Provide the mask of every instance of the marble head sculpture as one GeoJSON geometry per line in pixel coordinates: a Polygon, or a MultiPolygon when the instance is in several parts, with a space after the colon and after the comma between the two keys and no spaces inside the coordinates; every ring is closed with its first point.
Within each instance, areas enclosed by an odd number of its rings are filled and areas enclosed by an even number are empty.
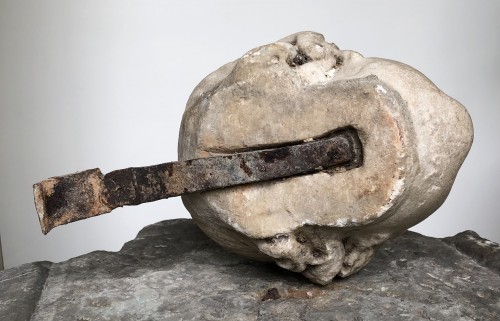
{"type": "Polygon", "coordinates": [[[182,121],[179,140],[179,161],[145,167],[117,170],[104,175],[97,169],[47,179],[34,185],[35,204],[44,234],[56,226],[106,213],[117,207],[137,204],[180,195],[195,221],[208,236],[227,249],[258,260],[274,261],[283,268],[301,273],[317,284],[327,284],[337,275],[345,277],[357,272],[369,262],[378,246],[426,218],[442,204],[449,193],[456,175],[472,144],[473,130],[470,117],[462,105],[442,92],[428,79],[416,70],[399,62],[376,58],[366,58],[354,51],[341,50],[318,33],[302,32],[252,50],[239,59],[223,66],[205,78],[191,93],[182,121]]]}
{"type": "Polygon", "coordinates": [[[194,90],[187,104],[179,136],[179,159],[183,160],[231,153],[314,139],[338,129],[351,128],[356,131],[363,145],[363,164],[359,168],[317,173],[181,196],[182,200],[196,222],[207,235],[227,249],[258,260],[271,260],[283,268],[301,273],[317,284],[327,284],[337,275],[345,277],[357,272],[369,262],[378,246],[428,217],[443,203],[449,193],[457,173],[471,146],[473,138],[472,122],[464,106],[441,91],[426,76],[409,66],[392,60],[364,57],[355,51],[339,49],[335,44],[326,42],[322,34],[311,32],[301,32],[252,50],[239,59],[223,66],[206,77],[194,90]]]}

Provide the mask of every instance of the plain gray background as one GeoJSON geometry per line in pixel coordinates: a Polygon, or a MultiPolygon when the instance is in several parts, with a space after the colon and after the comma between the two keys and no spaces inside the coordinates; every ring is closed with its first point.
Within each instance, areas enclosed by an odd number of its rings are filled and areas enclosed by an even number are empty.
{"type": "Polygon", "coordinates": [[[0,0],[0,103],[1,157],[0,230],[6,268],[37,260],[59,261],[94,250],[117,250],[145,225],[162,220],[189,216],[179,198],[115,210],[110,214],[57,228],[46,236],[41,234],[32,198],[32,184],[48,177],[98,167],[104,172],[126,167],[150,165],[176,159],[178,131],[185,103],[191,91],[203,77],[223,64],[239,57],[252,48],[303,30],[318,31],[341,48],[355,50],[365,55],[395,59],[411,65],[423,72],[444,91],[461,102],[468,108],[475,124],[475,142],[447,201],[435,214],[412,230],[438,237],[453,235],[465,229],[471,229],[492,240],[500,242],[500,146],[498,142],[500,134],[500,1],[291,1],[126,1],[122,0],[42,1],[0,0]]]}

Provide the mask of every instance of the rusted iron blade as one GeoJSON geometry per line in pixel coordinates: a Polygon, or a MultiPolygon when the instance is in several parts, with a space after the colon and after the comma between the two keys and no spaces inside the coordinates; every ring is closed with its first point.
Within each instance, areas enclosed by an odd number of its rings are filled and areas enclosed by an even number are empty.
{"type": "Polygon", "coordinates": [[[35,206],[39,216],[42,231],[45,235],[54,227],[106,213],[125,205],[134,205],[180,195],[281,178],[323,170],[330,170],[340,167],[348,169],[360,166],[362,161],[362,153],[361,144],[356,133],[352,128],[333,133],[327,137],[318,140],[279,147],[242,152],[233,154],[168,163],[144,167],[129,168],[113,171],[104,176],[98,168],[63,176],[52,177],[34,185],[35,206]]]}

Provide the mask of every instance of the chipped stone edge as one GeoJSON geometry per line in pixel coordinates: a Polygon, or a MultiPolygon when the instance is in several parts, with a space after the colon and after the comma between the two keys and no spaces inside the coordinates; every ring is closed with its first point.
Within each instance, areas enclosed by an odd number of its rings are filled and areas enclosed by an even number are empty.
{"type": "Polygon", "coordinates": [[[452,247],[461,253],[467,256],[481,266],[485,267],[497,274],[500,275],[500,244],[494,242],[481,237],[475,231],[467,230],[452,236],[439,239],[446,244],[452,247]]]}
{"type": "MultiPolygon", "coordinates": [[[[12,307],[20,314],[17,314],[15,319],[10,321],[30,320],[34,314],[38,306],[39,301],[43,292],[52,267],[54,263],[49,261],[38,261],[34,262],[25,264],[9,269],[0,272],[0,276],[2,272],[8,271],[14,269],[21,270],[29,265],[29,271],[24,272],[19,275],[16,275],[12,278],[22,278],[30,274],[35,273],[39,273],[40,275],[33,283],[32,301],[30,306],[24,306],[26,311],[19,312],[19,307],[12,307]]],[[[0,277],[0,283],[8,280],[2,280],[0,277]]]]}

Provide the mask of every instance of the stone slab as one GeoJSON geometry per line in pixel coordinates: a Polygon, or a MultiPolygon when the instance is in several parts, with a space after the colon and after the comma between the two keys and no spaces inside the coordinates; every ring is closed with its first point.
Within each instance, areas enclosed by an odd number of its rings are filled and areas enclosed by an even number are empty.
{"type": "Polygon", "coordinates": [[[497,244],[484,240],[478,245],[478,235],[470,231],[442,240],[408,232],[399,238],[385,242],[368,266],[358,273],[345,279],[336,279],[326,287],[313,284],[299,274],[286,271],[271,263],[256,262],[226,251],[205,236],[190,219],[165,221],[145,227],[134,240],[129,242],[117,253],[100,251],[94,252],[59,263],[39,262],[27,264],[0,272],[0,320],[18,321],[25,320],[77,320],[81,321],[116,320],[366,320],[500,320],[500,294],[499,253],[497,244]]]}
{"type": "Polygon", "coordinates": [[[2,251],[1,238],[1,234],[0,237],[0,271],[4,270],[3,257],[2,251]]]}

